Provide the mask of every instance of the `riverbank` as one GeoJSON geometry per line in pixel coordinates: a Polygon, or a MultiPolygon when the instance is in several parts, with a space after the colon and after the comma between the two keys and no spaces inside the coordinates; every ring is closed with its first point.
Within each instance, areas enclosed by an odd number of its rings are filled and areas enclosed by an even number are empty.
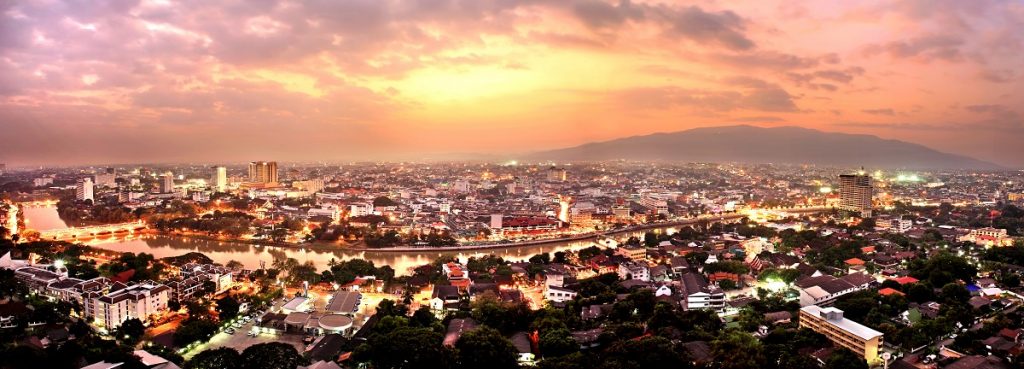
{"type": "MultiPolygon", "coordinates": [[[[174,232],[165,233],[153,230],[148,231],[161,235],[200,239],[210,241],[243,243],[259,246],[267,246],[296,249],[309,249],[329,251],[373,252],[380,253],[435,252],[452,252],[509,249],[536,246],[541,246],[554,243],[583,241],[606,236],[614,236],[629,233],[654,229],[693,225],[703,221],[711,222],[732,221],[738,220],[748,215],[738,213],[731,213],[726,215],[708,216],[656,223],[642,224],[616,230],[595,232],[567,237],[534,240],[515,242],[433,247],[427,246],[401,246],[381,248],[374,248],[357,245],[341,245],[333,243],[315,242],[307,243],[276,242],[264,240],[224,239],[203,235],[174,232]]],[[[823,208],[805,208],[788,210],[791,212],[804,214],[824,211],[829,209],[823,208]]]]}

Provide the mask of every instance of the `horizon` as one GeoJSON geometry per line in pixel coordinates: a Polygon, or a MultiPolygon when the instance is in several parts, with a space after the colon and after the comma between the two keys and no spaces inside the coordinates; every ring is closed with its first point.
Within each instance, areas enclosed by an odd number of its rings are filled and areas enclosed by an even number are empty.
{"type": "Polygon", "coordinates": [[[1013,2],[792,3],[718,4],[647,1],[484,2],[347,1],[324,4],[293,2],[191,4],[148,0],[136,2],[65,3],[9,2],[0,8],[0,132],[4,132],[0,163],[22,167],[122,162],[128,157],[141,162],[243,162],[260,157],[284,162],[412,159],[465,160],[474,155],[497,160],[629,137],[741,124],[767,128],[789,126],[899,140],[1012,168],[1024,168],[1024,97],[1018,66],[1024,53],[1024,37],[1015,31],[1024,23],[1024,4],[1013,2]]]}

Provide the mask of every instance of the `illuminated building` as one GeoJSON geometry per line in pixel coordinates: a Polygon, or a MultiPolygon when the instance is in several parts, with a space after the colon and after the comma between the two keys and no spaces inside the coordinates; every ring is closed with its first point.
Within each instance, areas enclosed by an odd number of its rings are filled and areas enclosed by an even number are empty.
{"type": "Polygon", "coordinates": [[[173,192],[174,186],[173,174],[168,172],[161,176],[160,189],[159,187],[160,193],[169,193],[173,192]]]}
{"type": "Polygon", "coordinates": [[[226,167],[220,166],[215,167],[215,171],[213,179],[213,187],[215,191],[219,192],[223,192],[226,190],[228,182],[227,177],[227,171],[226,167]]]}
{"type": "Polygon", "coordinates": [[[96,310],[96,324],[109,328],[117,327],[126,320],[133,318],[145,321],[150,316],[155,315],[167,310],[170,288],[165,285],[153,282],[147,282],[118,289],[111,287],[112,292],[95,300],[96,310]]]}
{"type": "Polygon", "coordinates": [[[567,180],[567,173],[565,169],[557,168],[553,166],[548,169],[547,176],[547,180],[550,182],[563,182],[567,180]]]}
{"type": "Polygon", "coordinates": [[[278,181],[278,170],[276,162],[265,162],[262,161],[258,162],[249,162],[249,182],[267,184],[276,184],[278,181]]]}
{"type": "Polygon", "coordinates": [[[879,332],[844,317],[843,311],[835,308],[823,308],[813,305],[802,307],[799,314],[799,327],[807,328],[824,335],[835,344],[849,349],[863,358],[868,362],[873,363],[878,360],[878,350],[883,340],[883,334],[879,332]]]}
{"type": "Polygon", "coordinates": [[[989,227],[985,227],[985,228],[973,229],[967,234],[958,238],[958,242],[971,242],[977,245],[988,247],[1012,246],[1014,242],[1013,238],[1008,236],[1008,233],[1006,229],[1000,229],[989,227]]]}
{"type": "Polygon", "coordinates": [[[94,201],[94,188],[93,183],[91,178],[83,178],[78,181],[76,185],[76,200],[81,201],[89,200],[90,201],[94,201]]]}
{"type": "Polygon", "coordinates": [[[862,217],[871,217],[872,211],[872,180],[870,176],[859,174],[855,175],[851,174],[840,175],[840,209],[857,213],[862,217]]]}

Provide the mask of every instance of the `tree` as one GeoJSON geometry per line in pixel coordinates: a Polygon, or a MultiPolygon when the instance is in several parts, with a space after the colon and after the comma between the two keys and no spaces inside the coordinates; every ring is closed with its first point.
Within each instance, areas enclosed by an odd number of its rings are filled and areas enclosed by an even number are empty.
{"type": "Polygon", "coordinates": [[[293,346],[285,343],[277,342],[272,342],[254,345],[247,348],[242,352],[240,362],[242,368],[251,369],[293,369],[300,365],[307,365],[307,360],[299,354],[293,346]]]}
{"type": "Polygon", "coordinates": [[[541,333],[539,339],[539,346],[541,354],[546,358],[551,357],[556,357],[566,355],[577,351],[579,346],[571,336],[571,332],[565,328],[560,328],[541,333]]]}
{"type": "Polygon", "coordinates": [[[715,361],[721,363],[721,369],[750,369],[759,368],[764,361],[764,357],[761,344],[758,340],[749,334],[736,330],[727,330],[711,343],[712,351],[715,361]]]}
{"type": "Polygon", "coordinates": [[[670,340],[662,337],[649,337],[636,340],[630,340],[618,341],[609,348],[602,369],[634,368],[655,369],[683,369],[693,367],[684,351],[670,340]]]}
{"type": "Polygon", "coordinates": [[[234,348],[223,347],[219,348],[206,350],[199,353],[186,363],[184,369],[241,369],[241,356],[234,348]]]}
{"type": "Polygon", "coordinates": [[[374,368],[381,369],[445,368],[451,367],[452,353],[442,345],[443,336],[439,333],[429,329],[409,327],[398,327],[390,332],[383,334],[373,334],[366,344],[358,346],[354,353],[354,357],[358,360],[371,361],[374,368]]]}
{"type": "Polygon", "coordinates": [[[825,369],[868,369],[867,363],[864,359],[848,349],[840,347],[834,350],[829,356],[826,361],[825,369]]]}
{"type": "Polygon", "coordinates": [[[456,343],[459,355],[459,367],[469,369],[481,368],[502,369],[518,369],[517,358],[517,351],[510,341],[504,337],[495,329],[486,326],[482,326],[478,328],[464,333],[456,343]]]}
{"type": "Polygon", "coordinates": [[[194,319],[190,317],[182,323],[174,333],[173,340],[175,346],[179,347],[183,347],[193,342],[198,341],[205,340],[211,337],[217,330],[217,324],[208,319],[194,319]]]}
{"type": "Polygon", "coordinates": [[[218,313],[218,319],[223,322],[228,321],[237,316],[240,308],[240,302],[232,296],[227,296],[216,301],[217,303],[216,309],[218,313]]]}
{"type": "Polygon", "coordinates": [[[139,341],[145,333],[145,327],[142,321],[136,318],[131,318],[124,321],[116,330],[118,338],[128,345],[133,346],[139,342],[139,341]]]}

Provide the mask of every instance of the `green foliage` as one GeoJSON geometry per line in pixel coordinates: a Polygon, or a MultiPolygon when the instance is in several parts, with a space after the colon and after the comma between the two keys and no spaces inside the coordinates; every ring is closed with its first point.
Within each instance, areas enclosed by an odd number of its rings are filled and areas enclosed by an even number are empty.
{"type": "Polygon", "coordinates": [[[633,339],[618,341],[608,348],[606,355],[600,368],[605,369],[634,368],[655,369],[684,369],[693,367],[684,350],[677,344],[663,337],[648,337],[637,340],[633,339]]]}
{"type": "Polygon", "coordinates": [[[242,368],[249,369],[293,369],[300,365],[304,365],[308,364],[308,360],[301,356],[292,345],[278,342],[271,342],[250,346],[242,352],[240,362],[242,368]]]}
{"type": "Polygon", "coordinates": [[[239,311],[240,305],[239,301],[232,296],[227,296],[217,300],[216,309],[218,313],[218,319],[223,322],[232,320],[236,317],[239,311]]]}
{"type": "Polygon", "coordinates": [[[517,357],[518,352],[511,342],[498,331],[487,326],[482,326],[464,333],[457,342],[455,347],[458,351],[458,367],[468,369],[480,368],[503,369],[513,369],[518,368],[517,357]]]}
{"type": "Polygon", "coordinates": [[[541,354],[544,358],[555,357],[567,355],[577,351],[579,346],[571,336],[571,332],[567,329],[563,328],[559,328],[541,332],[539,339],[539,346],[541,354]]]}
{"type": "Polygon", "coordinates": [[[717,337],[711,344],[713,357],[716,362],[720,364],[720,368],[725,369],[751,369],[760,368],[764,360],[763,348],[758,340],[749,334],[741,331],[733,330],[727,330],[717,337]]]}
{"type": "Polygon", "coordinates": [[[116,330],[117,338],[129,346],[133,346],[140,341],[145,333],[145,327],[142,321],[136,318],[132,318],[124,321],[116,330]]]}
{"type": "Polygon", "coordinates": [[[868,364],[863,358],[846,348],[839,347],[834,350],[833,351],[826,360],[825,369],[868,369],[868,364]]]}
{"type": "Polygon", "coordinates": [[[916,259],[912,261],[908,267],[910,275],[920,280],[926,280],[933,286],[943,286],[948,283],[960,280],[967,282],[971,281],[977,276],[977,268],[961,257],[947,252],[940,252],[933,255],[926,260],[916,259]]]}
{"type": "Polygon", "coordinates": [[[372,363],[374,368],[381,369],[451,368],[454,354],[441,343],[443,338],[441,334],[427,328],[401,327],[385,334],[373,334],[366,343],[358,346],[354,352],[354,359],[361,361],[368,361],[372,363]]]}
{"type": "Polygon", "coordinates": [[[201,352],[192,357],[185,365],[183,369],[241,369],[241,356],[236,349],[225,347],[210,349],[201,352]]]}

